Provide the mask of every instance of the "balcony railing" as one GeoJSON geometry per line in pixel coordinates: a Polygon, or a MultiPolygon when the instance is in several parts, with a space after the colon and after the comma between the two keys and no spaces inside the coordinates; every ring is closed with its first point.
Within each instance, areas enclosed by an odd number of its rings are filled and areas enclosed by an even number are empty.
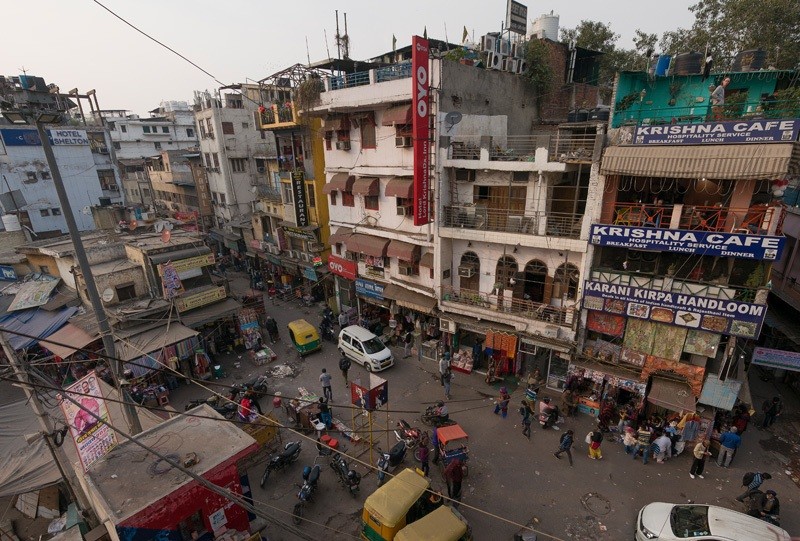
{"type": "Polygon", "coordinates": [[[358,86],[362,86],[370,84],[370,71],[365,71],[363,72],[358,72],[332,77],[330,79],[330,89],[335,90],[354,87],[358,86]]]}
{"type": "Polygon", "coordinates": [[[274,110],[270,107],[271,108],[266,108],[260,112],[261,125],[265,125],[274,124],[276,123],[276,118],[274,110]]]}
{"type": "Polygon", "coordinates": [[[294,120],[293,104],[289,104],[278,107],[278,122],[293,122],[294,120]]]}
{"type": "Polygon", "coordinates": [[[453,137],[450,143],[449,159],[481,160],[481,150],[487,150],[489,161],[534,162],[537,149],[546,149],[548,161],[589,163],[595,160],[595,148],[597,140],[602,135],[594,134],[548,133],[522,136],[495,136],[483,139],[479,136],[467,136],[453,137]]]}
{"type": "Polygon", "coordinates": [[[514,136],[492,137],[489,153],[489,159],[493,161],[534,161],[536,148],[548,148],[550,145],[550,135],[533,135],[531,136],[514,136]]]}
{"type": "Polygon", "coordinates": [[[680,204],[670,205],[659,205],[632,203],[619,203],[615,205],[613,223],[615,225],[666,228],[700,231],[733,232],[749,234],[780,234],[783,214],[782,208],[763,205],[756,205],[746,208],[739,208],[712,206],[692,206],[680,204]]]}
{"type": "Polygon", "coordinates": [[[479,160],[481,153],[481,136],[464,136],[460,137],[452,137],[449,150],[449,159],[479,160]]]}
{"type": "Polygon", "coordinates": [[[648,125],[699,123],[713,121],[737,120],[778,119],[789,119],[796,118],[800,113],[796,101],[761,100],[761,99],[727,103],[715,112],[709,102],[691,105],[663,106],[659,107],[645,106],[639,107],[637,102],[621,111],[618,103],[614,118],[614,127],[625,124],[648,125]]]}
{"type": "Polygon", "coordinates": [[[506,298],[502,296],[473,290],[448,286],[442,286],[442,302],[450,302],[490,310],[504,312],[542,322],[573,328],[576,322],[575,309],[570,307],[559,307],[548,304],[534,302],[517,298],[506,298]]]}
{"type": "Polygon", "coordinates": [[[381,68],[375,69],[376,82],[380,83],[381,82],[411,77],[411,62],[404,62],[402,63],[395,64],[381,68]]]}
{"type": "Polygon", "coordinates": [[[515,211],[492,209],[483,206],[467,205],[453,205],[443,207],[443,226],[448,227],[488,231],[495,231],[567,238],[580,238],[583,215],[551,212],[515,211]]]}

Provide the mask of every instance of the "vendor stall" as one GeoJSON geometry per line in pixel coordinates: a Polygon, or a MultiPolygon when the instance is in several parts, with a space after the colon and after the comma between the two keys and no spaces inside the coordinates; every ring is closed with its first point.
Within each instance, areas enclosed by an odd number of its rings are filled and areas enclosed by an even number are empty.
{"type": "MultiPolygon", "coordinates": [[[[578,411],[596,416],[600,415],[602,402],[612,403],[616,408],[631,406],[633,410],[638,408],[645,395],[646,384],[638,379],[638,373],[619,366],[606,365],[590,361],[577,360],[569,365],[568,375],[566,387],[576,393],[576,397],[578,401],[578,411]]],[[[614,418],[619,419],[615,413],[614,418]]]]}

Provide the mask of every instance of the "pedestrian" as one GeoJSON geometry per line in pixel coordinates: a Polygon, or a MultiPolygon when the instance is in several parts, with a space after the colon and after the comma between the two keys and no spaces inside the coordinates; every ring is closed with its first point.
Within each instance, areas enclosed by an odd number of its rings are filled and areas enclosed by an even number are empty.
{"type": "Polygon", "coordinates": [[[326,400],[320,396],[318,403],[319,414],[319,418],[325,425],[329,430],[332,426],[332,415],[329,407],[326,400]]]}
{"type": "Polygon", "coordinates": [[[746,405],[741,405],[737,413],[733,422],[733,425],[736,426],[738,434],[741,435],[745,432],[748,426],[751,416],[749,412],[749,407],[746,405]]]}
{"type": "Polygon", "coordinates": [[[719,121],[724,119],[724,112],[723,108],[725,101],[725,92],[726,88],[731,81],[730,77],[725,77],[719,86],[717,86],[711,94],[711,99],[713,120],[719,121]]]}
{"type": "Polygon", "coordinates": [[[601,429],[599,425],[596,430],[593,431],[588,434],[586,440],[589,445],[589,449],[588,454],[589,458],[595,460],[602,460],[602,453],[600,449],[603,437],[601,429]]]}
{"type": "Polygon", "coordinates": [[[323,396],[328,400],[332,401],[332,395],[331,378],[330,374],[328,374],[326,369],[323,367],[319,379],[322,384],[323,396]]]}
{"type": "Polygon", "coordinates": [[[420,468],[423,472],[426,477],[430,476],[429,475],[429,450],[426,443],[421,442],[419,446],[417,456],[421,464],[420,468]]]}
{"type": "Polygon", "coordinates": [[[444,470],[444,476],[447,482],[448,490],[448,496],[455,500],[460,500],[461,496],[461,489],[463,478],[463,462],[458,458],[453,458],[444,470]]]}
{"type": "Polygon", "coordinates": [[[572,390],[566,389],[563,393],[561,398],[562,406],[565,416],[569,417],[573,416],[577,408],[577,401],[572,390]]]}
{"type": "Polygon", "coordinates": [[[413,344],[414,338],[413,333],[410,328],[406,333],[404,339],[404,357],[402,358],[407,358],[411,356],[411,351],[413,344]]]}
{"type": "Polygon", "coordinates": [[[559,447],[553,454],[559,460],[562,453],[566,453],[569,459],[569,463],[571,468],[573,465],[573,461],[571,452],[571,448],[573,444],[574,438],[574,433],[571,429],[562,434],[560,440],[559,447]]]}
{"type": "Polygon", "coordinates": [[[624,449],[627,454],[631,454],[633,451],[637,443],[636,434],[633,428],[627,425],[624,430],[623,441],[624,449]]]}
{"type": "Polygon", "coordinates": [[[277,340],[279,340],[278,326],[276,320],[271,316],[267,316],[265,324],[265,328],[266,328],[270,338],[271,344],[275,344],[277,340]]]}
{"type": "Polygon", "coordinates": [[[668,432],[663,432],[658,436],[654,442],[654,445],[657,446],[658,450],[655,457],[657,463],[663,463],[666,459],[671,457],[672,442],[667,433],[668,432]]]}
{"type": "Polygon", "coordinates": [[[710,440],[704,440],[697,443],[694,448],[693,451],[694,460],[691,466],[689,475],[693,480],[696,476],[702,479],[704,478],[703,473],[706,460],[711,454],[709,450],[710,440]]]}
{"type": "Polygon", "coordinates": [[[777,524],[780,511],[780,506],[777,494],[774,490],[767,490],[765,494],[758,491],[750,501],[748,515],[765,520],[774,524],[777,524]]]}
{"type": "Polygon", "coordinates": [[[637,442],[633,452],[633,459],[637,459],[638,452],[641,448],[643,459],[643,465],[648,463],[651,448],[650,443],[652,435],[652,431],[646,424],[642,424],[637,431],[637,442]]]}
{"type": "Polygon", "coordinates": [[[771,402],[766,401],[762,407],[764,414],[764,419],[762,424],[762,428],[769,428],[774,422],[777,417],[781,414],[783,407],[780,397],[774,396],[771,402]]]}
{"type": "Polygon", "coordinates": [[[500,395],[499,399],[495,403],[494,415],[495,414],[501,413],[502,418],[506,418],[508,411],[508,405],[510,401],[510,396],[507,391],[507,387],[500,387],[500,395]]]}
{"type": "Polygon", "coordinates": [[[439,361],[439,367],[440,381],[441,385],[444,385],[443,376],[445,372],[450,369],[450,351],[445,351],[439,361]]]}
{"type": "Polygon", "coordinates": [[[741,444],[741,437],[738,435],[736,427],[731,427],[729,431],[723,434],[720,438],[720,450],[717,459],[717,466],[728,468],[736,450],[741,444]]]}
{"type": "Polygon", "coordinates": [[[343,377],[345,381],[346,387],[348,386],[348,372],[351,365],[351,361],[346,355],[342,355],[339,362],[339,367],[342,373],[343,377]]]}
{"type": "Polygon", "coordinates": [[[338,317],[338,322],[341,329],[344,329],[347,325],[348,327],[349,319],[345,311],[341,311],[338,317]]]}
{"type": "Polygon", "coordinates": [[[520,407],[519,412],[522,417],[522,422],[523,428],[522,432],[530,441],[531,435],[532,414],[528,401],[523,400],[520,407]]]}
{"type": "Polygon", "coordinates": [[[442,382],[444,386],[445,398],[449,400],[451,397],[450,390],[451,392],[451,383],[453,376],[451,368],[447,367],[444,374],[442,376],[442,382]]]}
{"type": "Polygon", "coordinates": [[[757,491],[764,481],[772,478],[770,473],[753,472],[749,472],[744,475],[742,484],[745,488],[744,492],[736,498],[737,501],[742,502],[747,498],[749,498],[757,491]]]}

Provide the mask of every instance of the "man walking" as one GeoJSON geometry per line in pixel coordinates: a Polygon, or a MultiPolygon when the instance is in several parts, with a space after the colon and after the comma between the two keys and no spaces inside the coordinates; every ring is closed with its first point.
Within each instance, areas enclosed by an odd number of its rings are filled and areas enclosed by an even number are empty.
{"type": "Polygon", "coordinates": [[[653,442],[658,448],[658,452],[656,456],[656,463],[663,463],[666,459],[671,457],[671,453],[672,443],[669,437],[665,431],[653,442]]]}
{"type": "Polygon", "coordinates": [[[445,373],[441,376],[444,387],[445,394],[445,398],[449,400],[451,397],[450,390],[451,392],[451,382],[453,377],[451,368],[448,366],[445,371],[445,373]]]}
{"type": "Polygon", "coordinates": [[[633,450],[633,459],[637,459],[638,452],[641,448],[643,459],[643,465],[648,463],[651,447],[650,442],[652,434],[651,430],[644,424],[642,424],[637,431],[637,443],[633,450]]]}
{"type": "Polygon", "coordinates": [[[519,411],[522,417],[523,430],[522,431],[523,435],[530,440],[531,436],[531,431],[532,417],[531,412],[528,401],[523,400],[520,407],[519,411]]]}
{"type": "Polygon", "coordinates": [[[746,488],[744,492],[736,498],[737,501],[742,502],[747,498],[751,497],[753,493],[757,492],[765,480],[771,479],[771,474],[767,473],[754,472],[749,472],[744,475],[742,484],[746,488]]]}
{"type": "Polygon", "coordinates": [[[323,368],[319,379],[322,384],[323,394],[326,400],[332,401],[332,397],[331,376],[327,372],[326,368],[323,368]]]}
{"type": "Polygon", "coordinates": [[[445,351],[439,361],[439,365],[440,383],[444,385],[443,377],[445,372],[450,369],[450,353],[445,351]]]}
{"type": "Polygon", "coordinates": [[[741,438],[737,433],[736,427],[731,427],[729,431],[723,434],[720,439],[720,451],[717,460],[717,466],[728,468],[736,450],[741,444],[741,438]]]}
{"type": "Polygon", "coordinates": [[[411,350],[413,345],[414,337],[412,330],[409,329],[406,333],[404,339],[404,357],[402,358],[407,358],[411,356],[411,350]]]}
{"type": "Polygon", "coordinates": [[[569,459],[569,463],[571,468],[573,465],[573,461],[571,452],[571,448],[573,444],[574,440],[574,434],[573,430],[567,430],[561,437],[559,447],[557,451],[552,454],[559,460],[562,453],[566,453],[569,459]]]}
{"type": "Polygon", "coordinates": [[[771,402],[765,402],[763,407],[764,415],[764,419],[762,424],[762,428],[769,428],[774,422],[777,416],[781,415],[782,409],[782,405],[780,397],[774,396],[771,402]]]}
{"type": "Polygon", "coordinates": [[[463,477],[463,464],[461,460],[455,457],[444,470],[444,476],[448,485],[448,496],[455,500],[460,500],[463,477]]]}
{"type": "Polygon", "coordinates": [[[339,362],[339,367],[342,373],[343,377],[345,381],[346,387],[348,386],[348,372],[351,365],[350,359],[346,355],[342,355],[339,362]]]}
{"type": "Polygon", "coordinates": [[[710,444],[709,440],[703,440],[705,441],[698,442],[693,451],[694,460],[690,469],[690,476],[693,480],[696,476],[702,479],[704,478],[703,474],[706,458],[711,454],[708,450],[710,444]]]}

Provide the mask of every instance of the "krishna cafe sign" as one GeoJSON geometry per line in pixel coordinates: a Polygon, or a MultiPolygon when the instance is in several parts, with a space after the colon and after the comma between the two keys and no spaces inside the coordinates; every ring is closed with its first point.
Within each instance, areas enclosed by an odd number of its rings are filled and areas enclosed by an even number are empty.
{"type": "Polygon", "coordinates": [[[637,126],[633,141],[636,144],[709,144],[732,143],[784,143],[797,141],[800,130],[800,119],[785,119],[767,120],[710,122],[690,124],[679,124],[652,126],[637,126]]]}

